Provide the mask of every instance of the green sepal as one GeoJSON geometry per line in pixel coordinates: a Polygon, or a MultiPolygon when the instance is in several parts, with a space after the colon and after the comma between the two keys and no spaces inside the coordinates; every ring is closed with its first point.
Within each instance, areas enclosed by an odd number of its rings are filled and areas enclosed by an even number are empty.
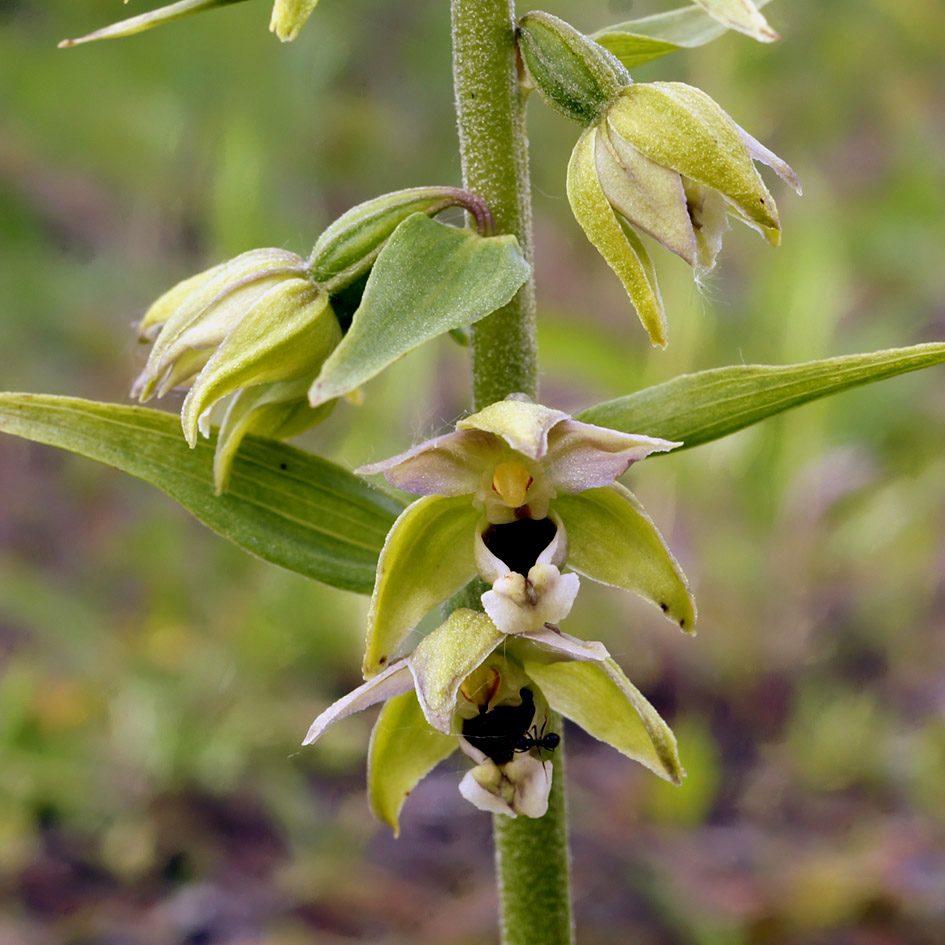
{"type": "Polygon", "coordinates": [[[240,2],[242,0],[178,0],[180,1],[115,23],[79,38],[62,40],[58,45],[60,49],[96,40],[129,36],[180,18],[219,6],[240,2]]]}
{"type": "Polygon", "coordinates": [[[666,617],[687,632],[693,633],[696,616],[695,604],[685,576],[656,527],[633,494],[617,482],[609,486],[588,490],[575,495],[558,495],[553,506],[564,525],[569,544],[568,565],[579,573],[599,582],[635,593],[659,606],[666,617]]]}
{"type": "Polygon", "coordinates": [[[584,132],[575,146],[569,164],[567,178],[567,193],[575,218],[591,242],[620,279],[653,345],[664,348],[667,343],[667,325],[654,266],[641,240],[634,230],[620,221],[611,206],[602,188],[598,173],[595,154],[600,129],[593,126],[584,132]]]}
{"type": "Polygon", "coordinates": [[[772,244],[777,245],[780,225],[774,200],[757,171],[737,124],[712,98],[694,87],[678,82],[636,83],[625,88],[608,112],[608,119],[615,132],[653,161],[718,191],[739,210],[744,217],[761,227],[772,244]]]}
{"type": "Polygon", "coordinates": [[[473,506],[469,496],[452,497],[427,496],[411,504],[399,517],[390,530],[379,558],[373,596],[367,622],[367,634],[363,667],[364,677],[371,677],[388,665],[402,643],[426,613],[462,588],[476,573],[474,546],[475,527],[480,514],[473,506]]]}
{"type": "Polygon", "coordinates": [[[683,441],[675,452],[718,439],[786,410],[820,398],[897,375],[945,363],[945,343],[936,342],[863,354],[843,356],[784,366],[742,365],[714,369],[677,377],[664,383],[589,408],[576,415],[575,419],[619,430],[683,441]]]}
{"type": "Polygon", "coordinates": [[[407,189],[387,194],[351,208],[321,233],[306,265],[307,274],[333,295],[368,273],[387,240],[406,218],[417,212],[432,217],[448,207],[468,204],[472,195],[453,187],[436,186],[407,189]]]}
{"type": "Polygon", "coordinates": [[[368,798],[374,816],[391,827],[395,837],[399,835],[399,814],[407,797],[416,785],[439,763],[455,751],[458,745],[456,737],[443,734],[432,729],[423,714],[415,692],[411,691],[388,700],[381,711],[372,732],[368,756],[368,798]]]}
{"type": "Polygon", "coordinates": [[[611,101],[630,80],[629,76],[609,52],[561,19],[541,11],[534,11],[524,15],[518,22],[518,47],[530,80],[547,104],[565,116],[586,126],[598,121],[611,101]]]}
{"type": "Polygon", "coordinates": [[[426,720],[435,729],[445,734],[451,733],[460,685],[499,645],[505,637],[488,616],[482,612],[461,608],[452,612],[444,623],[420,641],[407,660],[414,678],[416,692],[426,720]]]}
{"type": "MultiPolygon", "coordinates": [[[[661,13],[612,25],[592,34],[591,38],[615,55],[627,69],[633,69],[645,63],[682,48],[694,48],[708,43],[724,35],[729,28],[708,14],[702,6],[692,5],[661,13]]],[[[764,6],[769,0],[757,0],[756,7],[764,6]]]]}
{"type": "Polygon", "coordinates": [[[82,455],[136,476],[163,490],[210,528],[257,557],[338,588],[369,594],[374,582],[377,557],[401,504],[338,466],[284,444],[247,436],[233,463],[228,493],[218,498],[214,492],[213,463],[216,433],[190,450],[180,436],[178,417],[160,411],[44,395],[0,393],[0,430],[82,455]]]}
{"type": "Polygon", "coordinates": [[[528,277],[530,269],[514,236],[483,237],[472,231],[445,226],[418,212],[404,220],[389,238],[371,270],[360,305],[343,340],[324,364],[308,395],[313,407],[356,389],[400,357],[436,336],[474,323],[509,302],[528,277]]]}
{"type": "Polygon", "coordinates": [[[250,433],[274,439],[287,439],[297,435],[322,422],[332,411],[336,402],[332,401],[317,408],[310,407],[305,396],[308,381],[304,380],[261,385],[239,390],[231,400],[219,430],[214,463],[214,474],[216,493],[221,495],[227,488],[233,459],[243,438],[250,433]]]}
{"type": "Polygon", "coordinates": [[[281,281],[251,307],[230,331],[197,377],[183,404],[181,420],[185,437],[191,446],[196,442],[200,417],[217,400],[238,389],[264,384],[311,378],[341,339],[341,329],[330,307],[327,294],[304,278],[281,281]]]}
{"type": "Polygon", "coordinates": [[[544,662],[525,660],[524,670],[538,685],[551,708],[573,721],[595,738],[608,744],[626,756],[644,765],[661,777],[675,784],[680,784],[685,772],[680,763],[675,738],[671,730],[652,706],[628,679],[612,658],[599,662],[544,662]]]}

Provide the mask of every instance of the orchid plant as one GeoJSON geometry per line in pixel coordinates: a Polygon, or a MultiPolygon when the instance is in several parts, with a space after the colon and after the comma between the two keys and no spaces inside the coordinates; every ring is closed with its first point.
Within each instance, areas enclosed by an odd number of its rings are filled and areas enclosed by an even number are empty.
{"type": "MultiPolygon", "coordinates": [[[[800,194],[798,175],[701,90],[678,82],[635,83],[630,74],[638,65],[734,29],[761,43],[778,38],[753,0],[709,0],[586,35],[556,17],[536,11],[517,18],[511,0],[452,0],[453,59],[463,181],[374,196],[341,216],[318,237],[308,259],[282,249],[253,249],[178,283],[151,305],[138,329],[150,355],[131,391],[141,402],[186,388],[180,421],[154,410],[33,394],[0,394],[0,429],[116,466],[163,489],[212,528],[262,558],[337,588],[371,595],[360,685],[323,710],[307,731],[306,746],[351,713],[383,702],[368,749],[368,797],[374,814],[398,833],[401,808],[418,781],[459,748],[473,763],[457,787],[469,803],[494,815],[503,942],[551,945],[572,942],[563,769],[562,716],[675,785],[685,776],[673,733],[600,642],[583,638],[580,593],[582,577],[640,595],[685,633],[694,632],[697,611],[686,577],[652,519],[619,479],[646,456],[699,446],[794,406],[862,384],[945,361],[945,344],[930,344],[786,366],[732,366],[678,378],[569,415],[539,401],[525,106],[531,92],[579,125],[569,167],[561,169],[576,222],[621,281],[653,347],[665,348],[670,336],[650,248],[658,243],[687,262],[698,280],[715,266],[730,215],[754,228],[776,247],[782,230],[775,200],[755,165],[760,162],[800,194]],[[425,341],[447,333],[470,347],[473,376],[469,414],[453,428],[390,459],[348,470],[281,442],[320,423],[340,400],[353,418],[361,386],[425,341]],[[446,225],[438,215],[456,206],[465,211],[467,226],[446,225]],[[389,486],[416,498],[409,504],[372,484],[381,473],[389,486]],[[417,628],[431,611],[437,628],[418,638],[417,628]]],[[[238,0],[181,0],[61,45],[122,36],[238,0]]],[[[270,27],[283,42],[293,40],[314,11],[316,0],[276,0],[270,27]]]]}

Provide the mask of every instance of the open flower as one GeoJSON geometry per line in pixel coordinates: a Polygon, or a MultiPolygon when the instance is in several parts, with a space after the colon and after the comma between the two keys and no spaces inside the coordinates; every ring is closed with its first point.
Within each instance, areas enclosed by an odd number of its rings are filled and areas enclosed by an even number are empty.
{"type": "Polygon", "coordinates": [[[574,215],[591,242],[619,276],[654,346],[665,346],[667,338],[665,316],[653,265],[639,233],[644,232],[687,261],[699,277],[714,267],[729,213],[759,230],[774,246],[780,242],[780,223],[774,201],[753,163],[765,163],[800,193],[798,177],[787,164],[749,135],[712,99],[699,89],[677,82],[633,83],[625,67],[607,50],[560,19],[544,12],[531,12],[519,19],[519,46],[530,82],[550,106],[586,127],[574,148],[568,170],[567,191],[574,215]]]}
{"type": "Polygon", "coordinates": [[[584,642],[548,628],[509,639],[483,614],[461,608],[419,643],[415,650],[328,707],[313,723],[303,744],[313,744],[332,723],[376,703],[386,703],[375,724],[369,749],[368,792],[374,814],[397,832],[400,808],[416,784],[440,762],[460,747],[476,764],[459,783],[462,795],[480,809],[509,815],[542,816],[546,809],[552,774],[541,753],[555,745],[558,733],[548,732],[552,709],[573,720],[587,731],[676,785],[683,777],[673,733],[598,642],[584,642]]]}
{"type": "Polygon", "coordinates": [[[594,580],[635,592],[659,605],[666,616],[690,631],[696,614],[685,578],[654,525],[633,496],[615,481],[634,463],[654,451],[670,450],[678,444],[657,438],[627,434],[572,420],[567,414],[517,397],[492,405],[458,423],[456,431],[436,438],[388,460],[359,468],[361,474],[383,472],[390,484],[422,497],[403,512],[390,531],[380,558],[368,624],[364,669],[366,677],[378,673],[396,656],[403,642],[424,615],[468,583],[477,573],[493,586],[481,599],[500,631],[513,634],[532,632],[566,617],[578,588],[578,576],[559,571],[565,564],[594,580]]]}

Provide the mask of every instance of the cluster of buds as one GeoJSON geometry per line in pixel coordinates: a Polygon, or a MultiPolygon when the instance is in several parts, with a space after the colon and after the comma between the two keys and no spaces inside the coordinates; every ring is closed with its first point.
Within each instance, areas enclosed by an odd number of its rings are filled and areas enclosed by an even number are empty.
{"type": "Polygon", "coordinates": [[[519,22],[519,46],[529,82],[553,108],[586,127],[574,148],[568,171],[567,192],[575,217],[591,242],[619,276],[653,344],[664,348],[667,341],[666,319],[652,262],[639,233],[645,233],[685,260],[700,277],[714,267],[730,214],[760,231],[773,246],[780,242],[780,223],[775,202],[753,164],[757,161],[769,166],[800,193],[798,178],[789,166],[740,127],[717,103],[699,89],[677,82],[633,83],[623,65],[608,51],[556,17],[538,12],[526,14],[519,22]]]}
{"type": "Polygon", "coordinates": [[[294,436],[322,421],[335,405],[311,391],[328,358],[342,342],[364,288],[365,279],[396,230],[417,214],[432,217],[449,206],[462,206],[471,211],[480,229],[488,232],[492,222],[482,202],[467,192],[448,187],[429,187],[401,191],[364,203],[347,212],[324,231],[307,260],[283,249],[255,249],[175,285],[152,305],[138,327],[141,341],[153,344],[147,363],[132,387],[132,394],[143,402],[176,389],[188,389],[181,412],[183,433],[193,447],[199,433],[209,437],[211,413],[222,401],[228,401],[216,444],[214,477],[217,493],[224,492],[239,443],[249,433],[280,439],[294,436]]]}
{"type": "Polygon", "coordinates": [[[671,731],[599,643],[582,641],[563,633],[557,625],[570,613],[582,576],[634,592],[653,603],[680,628],[691,632],[696,614],[686,579],[656,528],[632,494],[615,481],[637,460],[680,444],[652,437],[627,434],[576,421],[564,413],[514,396],[459,422],[457,429],[385,461],[361,467],[362,475],[383,472],[390,484],[420,497],[395,521],[380,557],[368,625],[363,671],[367,682],[325,710],[313,723],[305,742],[311,744],[335,721],[377,702],[386,703],[373,732],[369,769],[369,795],[376,814],[396,829],[400,806],[417,781],[458,746],[477,763],[459,786],[463,796],[484,810],[512,815],[542,816],[552,781],[540,753],[557,742],[545,733],[553,709],[675,784],[683,777],[671,731]],[[410,652],[403,652],[421,618],[478,576],[488,587],[479,597],[483,612],[459,608],[410,652]]]}

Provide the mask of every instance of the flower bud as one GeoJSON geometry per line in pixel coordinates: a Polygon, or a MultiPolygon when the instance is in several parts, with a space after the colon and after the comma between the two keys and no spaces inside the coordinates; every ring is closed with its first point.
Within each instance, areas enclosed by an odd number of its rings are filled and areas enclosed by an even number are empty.
{"type": "Polygon", "coordinates": [[[617,59],[601,46],[558,18],[546,13],[536,11],[524,15],[518,22],[519,49],[531,82],[548,104],[567,117],[586,125],[597,121],[622,88],[630,82],[629,75],[617,59]]]}
{"type": "Polygon", "coordinates": [[[491,215],[483,202],[472,194],[454,187],[435,186],[407,189],[387,194],[356,206],[342,215],[321,234],[307,263],[307,273],[313,280],[322,284],[334,295],[354,283],[368,272],[387,240],[401,223],[414,213],[421,212],[431,217],[452,206],[465,206],[476,218],[482,235],[487,235],[492,226],[491,215]]]}

